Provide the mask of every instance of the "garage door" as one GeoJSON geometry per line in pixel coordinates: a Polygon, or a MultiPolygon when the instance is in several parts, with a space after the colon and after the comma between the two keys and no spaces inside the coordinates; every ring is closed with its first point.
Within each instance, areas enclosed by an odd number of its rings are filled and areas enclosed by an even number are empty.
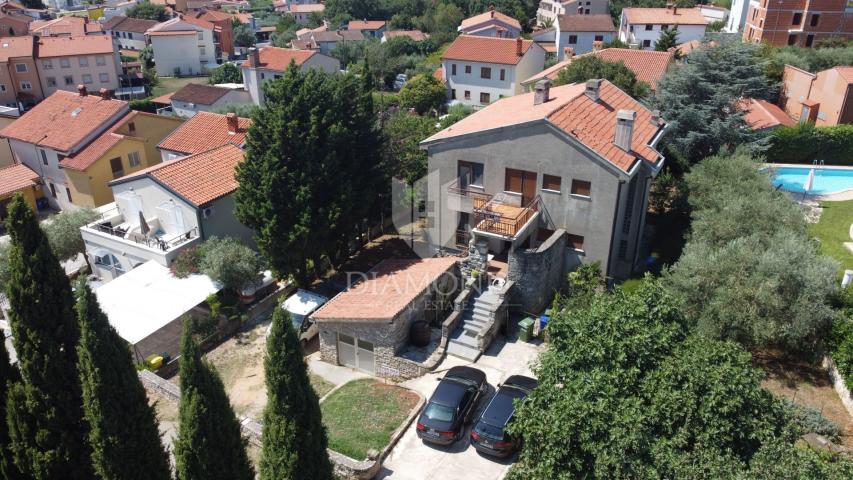
{"type": "Polygon", "coordinates": [[[372,343],[343,334],[338,334],[338,362],[342,365],[358,369],[373,374],[375,370],[374,363],[374,347],[372,343]]]}

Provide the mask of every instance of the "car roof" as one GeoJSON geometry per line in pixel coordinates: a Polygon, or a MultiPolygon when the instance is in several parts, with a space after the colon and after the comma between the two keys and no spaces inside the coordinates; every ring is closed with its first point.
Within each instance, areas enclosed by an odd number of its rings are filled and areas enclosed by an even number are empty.
{"type": "Polygon", "coordinates": [[[524,391],[504,385],[495,394],[484,411],[481,417],[481,421],[490,425],[498,427],[504,427],[514,413],[514,405],[513,403],[515,399],[522,399],[527,396],[524,391]]]}
{"type": "Polygon", "coordinates": [[[538,385],[538,381],[532,378],[520,375],[514,375],[507,378],[503,383],[503,385],[510,386],[516,386],[524,389],[529,391],[535,389],[538,385]]]}
{"type": "Polygon", "coordinates": [[[450,380],[442,379],[430,398],[430,402],[449,407],[456,407],[460,402],[466,390],[465,386],[457,382],[450,380]]]}
{"type": "Polygon", "coordinates": [[[478,384],[484,383],[486,379],[485,373],[478,369],[465,366],[456,366],[449,369],[443,378],[457,378],[472,381],[478,384]]]}
{"type": "Polygon", "coordinates": [[[326,297],[305,290],[299,289],[297,292],[285,300],[283,304],[283,308],[290,313],[304,316],[309,314],[328,301],[326,297]]]}

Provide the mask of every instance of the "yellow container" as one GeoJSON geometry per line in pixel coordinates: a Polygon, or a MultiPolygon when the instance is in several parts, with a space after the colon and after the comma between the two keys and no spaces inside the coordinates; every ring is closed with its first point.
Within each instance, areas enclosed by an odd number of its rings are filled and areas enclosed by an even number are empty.
{"type": "Polygon", "coordinates": [[[155,354],[153,354],[147,358],[146,357],[146,362],[151,369],[155,370],[159,369],[162,365],[164,360],[162,356],[155,354]]]}

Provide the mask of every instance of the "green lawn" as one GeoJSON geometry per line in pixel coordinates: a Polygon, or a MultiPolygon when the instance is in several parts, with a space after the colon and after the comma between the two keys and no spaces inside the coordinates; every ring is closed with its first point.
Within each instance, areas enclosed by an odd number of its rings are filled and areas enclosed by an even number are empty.
{"type": "Polygon", "coordinates": [[[334,386],[333,384],[325,380],[321,377],[313,373],[309,372],[309,376],[310,382],[312,386],[318,397],[322,397],[330,391],[334,386]]]}
{"type": "Polygon", "coordinates": [[[822,202],[823,211],[819,222],[810,226],[810,231],[812,235],[820,239],[822,253],[832,257],[839,261],[842,269],[853,269],[853,253],[844,246],[843,242],[853,242],[849,235],[850,226],[853,221],[853,200],[840,202],[822,202]]]}
{"type": "Polygon", "coordinates": [[[191,83],[206,84],[208,83],[208,77],[159,77],[159,83],[153,90],[152,95],[155,97],[163,95],[167,93],[174,92],[191,83]]]}
{"type": "Polygon", "coordinates": [[[394,430],[398,428],[418,402],[418,395],[406,389],[392,385],[387,385],[370,378],[351,381],[337,390],[321,404],[323,421],[327,429],[329,440],[329,448],[357,460],[366,459],[368,450],[373,449],[380,451],[387,445],[394,430]]]}

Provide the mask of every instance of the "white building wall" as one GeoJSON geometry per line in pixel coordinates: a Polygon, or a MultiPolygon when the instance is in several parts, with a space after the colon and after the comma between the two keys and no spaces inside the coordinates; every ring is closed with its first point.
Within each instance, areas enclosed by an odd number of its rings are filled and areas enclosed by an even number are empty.
{"type": "Polygon", "coordinates": [[[742,31],[745,24],[750,4],[754,2],[757,7],[758,3],[751,0],[733,0],[731,6],[729,17],[724,31],[730,33],[736,33],[742,31]]]}
{"type": "Polygon", "coordinates": [[[108,34],[112,35],[115,42],[117,42],[120,48],[134,50],[142,50],[148,45],[144,33],[117,31],[109,31],[108,34]]]}
{"type": "Polygon", "coordinates": [[[120,57],[117,48],[110,54],[88,55],[80,55],[61,57],[39,58],[36,63],[44,96],[47,97],[59,90],[76,92],[79,84],[84,84],[91,94],[97,94],[100,89],[117,90],[120,86],[119,78],[121,71],[120,57]],[[87,63],[81,66],[81,58],[87,63]],[[63,60],[67,60],[67,66],[63,66],[63,60]],[[103,65],[98,65],[99,58],[103,65]]]}
{"type": "MultiPolygon", "coordinates": [[[[650,30],[646,30],[646,24],[630,25],[627,21],[627,17],[623,14],[620,22],[619,35],[620,40],[638,48],[649,50],[653,50],[661,34],[662,28],[662,24],[653,24],[650,30]],[[648,40],[648,46],[644,46],[645,40],[648,40]]],[[[701,40],[705,34],[706,25],[678,25],[678,29],[677,44],[686,43],[695,40],[701,40]]]]}
{"type": "Polygon", "coordinates": [[[215,49],[213,41],[213,31],[199,29],[203,38],[199,39],[197,35],[151,35],[150,39],[154,55],[155,68],[160,76],[171,76],[175,74],[176,69],[180,69],[181,75],[195,75],[216,67],[215,49]]]}
{"type": "MultiPolygon", "coordinates": [[[[284,72],[266,69],[242,68],[244,85],[249,94],[252,103],[262,106],[265,102],[262,85],[269,81],[282,76],[284,72]]],[[[340,71],[340,62],[335,58],[320,54],[314,55],[301,65],[303,72],[307,69],[316,68],[325,71],[326,73],[333,74],[340,71]]]]}
{"type": "Polygon", "coordinates": [[[177,101],[173,99],[171,103],[173,112],[177,116],[188,118],[192,117],[197,113],[202,111],[207,112],[214,112],[218,109],[230,104],[245,104],[252,103],[251,98],[248,92],[244,90],[233,90],[226,94],[214,103],[210,105],[197,104],[189,102],[177,101]]]}
{"type": "Polygon", "coordinates": [[[40,176],[44,184],[42,188],[44,197],[48,199],[51,207],[57,209],[71,209],[75,208],[68,200],[66,178],[64,172],[59,168],[60,154],[52,149],[39,147],[33,144],[9,138],[9,143],[15,159],[28,167],[40,176]],[[41,154],[42,150],[47,161],[46,164],[41,154]],[[56,196],[52,195],[52,191],[56,191],[56,196]],[[54,189],[50,189],[52,184],[54,189]]]}
{"type": "Polygon", "coordinates": [[[540,25],[546,20],[551,20],[556,24],[558,15],[575,15],[579,14],[578,9],[583,8],[583,14],[610,14],[609,4],[609,0],[578,0],[563,2],[556,0],[541,0],[537,12],[537,19],[540,25]]]}
{"type": "Polygon", "coordinates": [[[557,50],[557,60],[562,61],[565,57],[564,48],[571,47],[575,55],[584,54],[593,51],[593,42],[596,41],[596,37],[600,37],[602,42],[608,42],[614,39],[614,32],[580,32],[558,31],[556,44],[557,50]],[[569,43],[573,34],[577,37],[575,44],[569,43]]]}
{"type": "Polygon", "coordinates": [[[523,92],[521,82],[544,68],[545,52],[541,47],[534,45],[528,51],[517,65],[512,65],[446,60],[442,62],[446,82],[451,93],[456,89],[456,100],[464,104],[477,108],[485,106],[480,100],[480,93],[488,93],[490,103],[496,101],[500,98],[512,96],[523,92]],[[491,78],[487,79],[481,78],[481,70],[484,66],[491,69],[491,78]],[[471,73],[465,74],[465,65],[471,65],[471,73]],[[500,72],[503,68],[505,72],[504,81],[500,80],[500,72]],[[452,75],[452,64],[456,64],[456,75],[452,75]],[[465,99],[465,91],[470,91],[470,99],[465,99]]]}

